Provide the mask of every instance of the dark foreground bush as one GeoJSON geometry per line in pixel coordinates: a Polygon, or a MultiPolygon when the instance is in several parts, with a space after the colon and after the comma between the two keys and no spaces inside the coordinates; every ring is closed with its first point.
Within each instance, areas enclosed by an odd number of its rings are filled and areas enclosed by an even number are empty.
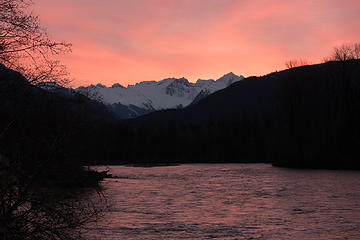
{"type": "Polygon", "coordinates": [[[96,221],[100,213],[97,202],[100,198],[91,200],[89,196],[93,197],[94,188],[83,190],[77,188],[68,188],[56,186],[52,183],[40,182],[45,180],[39,172],[29,174],[22,170],[19,164],[0,157],[0,239],[5,240],[32,240],[55,239],[64,240],[81,239],[82,227],[89,222],[96,221]]]}

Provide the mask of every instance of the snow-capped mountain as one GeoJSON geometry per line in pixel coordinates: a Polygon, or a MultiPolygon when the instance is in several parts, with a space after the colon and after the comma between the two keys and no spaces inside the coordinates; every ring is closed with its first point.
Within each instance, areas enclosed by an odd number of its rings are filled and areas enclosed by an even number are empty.
{"type": "Polygon", "coordinates": [[[228,73],[217,80],[199,80],[195,83],[190,82],[184,78],[169,78],[159,81],[145,81],[126,87],[124,87],[119,84],[115,84],[111,87],[107,87],[101,84],[93,85],[86,87],[80,87],[74,90],[92,99],[101,101],[108,106],[121,118],[130,118],[135,117],[157,110],[176,108],[182,108],[200,100],[214,92],[219,90],[225,88],[235,82],[243,79],[243,76],[238,76],[232,73],[228,73]]]}

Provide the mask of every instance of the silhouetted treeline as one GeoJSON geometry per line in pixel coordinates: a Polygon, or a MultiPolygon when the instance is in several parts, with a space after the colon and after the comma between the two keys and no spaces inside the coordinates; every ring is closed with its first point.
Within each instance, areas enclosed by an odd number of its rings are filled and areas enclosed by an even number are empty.
{"type": "MultiPolygon", "coordinates": [[[[21,166],[29,175],[36,174],[44,175],[45,182],[73,186],[77,184],[87,184],[92,180],[87,177],[94,176],[87,172],[83,171],[82,166],[85,161],[103,158],[103,149],[109,136],[112,123],[112,117],[102,104],[92,101],[81,95],[71,92],[59,93],[49,92],[32,85],[21,75],[0,65],[0,155],[21,166]]],[[[93,184],[97,184],[97,179],[93,179],[93,184]]]]}
{"type": "MultiPolygon", "coordinates": [[[[90,143],[95,141],[94,135],[100,131],[88,132],[91,126],[99,126],[111,120],[111,116],[107,112],[102,105],[90,101],[85,97],[68,92],[56,93],[46,91],[32,85],[20,74],[6,68],[0,64],[0,239],[81,239],[81,229],[84,224],[95,219],[99,212],[98,207],[93,203],[98,199],[92,198],[90,202],[87,198],[83,198],[84,189],[79,189],[85,187],[88,193],[95,190],[100,180],[104,178],[105,174],[82,168],[83,162],[91,154],[99,152],[90,143]],[[86,151],[82,149],[83,144],[87,144],[86,151]]],[[[100,143],[107,133],[105,132],[97,138],[100,143]]]]}
{"type": "Polygon", "coordinates": [[[47,158],[51,155],[52,166],[61,165],[56,171],[62,168],[67,172],[82,165],[93,164],[143,164],[147,165],[210,162],[216,163],[233,162],[268,162],[277,165],[290,167],[341,168],[359,169],[360,165],[358,160],[360,145],[360,61],[353,60],[298,67],[260,77],[251,77],[236,83],[184,109],[159,111],[135,119],[118,122],[104,106],[76,93],[62,94],[50,93],[30,85],[25,85],[32,89],[30,94],[18,90],[17,94],[1,95],[6,101],[1,101],[1,130],[11,123],[0,143],[2,153],[13,159],[24,159],[24,163],[30,166],[38,166],[33,163],[47,158]]]}
{"type": "Polygon", "coordinates": [[[270,74],[263,77],[252,77],[234,84],[183,110],[169,110],[157,112],[124,122],[126,127],[120,128],[118,146],[113,153],[118,156],[119,162],[151,164],[164,163],[225,162],[270,162],[276,165],[291,167],[338,168],[358,169],[360,165],[359,159],[360,143],[360,63],[357,59],[349,61],[333,62],[316,65],[304,66],[270,74]]]}
{"type": "Polygon", "coordinates": [[[269,159],[277,165],[299,167],[334,168],[360,168],[359,158],[360,142],[360,70],[359,61],[351,60],[352,61],[329,62],[322,65],[304,67],[287,71],[281,80],[282,87],[281,92],[280,112],[277,116],[278,121],[273,124],[272,151],[269,159]]]}

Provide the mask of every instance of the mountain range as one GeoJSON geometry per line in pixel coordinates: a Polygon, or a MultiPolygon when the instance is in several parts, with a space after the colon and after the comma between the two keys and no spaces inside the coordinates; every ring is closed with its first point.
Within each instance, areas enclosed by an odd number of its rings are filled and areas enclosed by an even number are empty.
{"type": "MultiPolygon", "coordinates": [[[[190,98],[184,107],[169,104],[161,106],[154,104],[148,110],[140,104],[138,110],[144,111],[140,117],[118,121],[109,110],[109,106],[122,103],[108,102],[107,106],[96,101],[104,97],[97,92],[79,94],[77,90],[63,88],[53,83],[44,83],[37,86],[29,84],[23,76],[0,65],[0,129],[4,129],[0,143],[2,154],[10,158],[21,156],[32,166],[34,161],[40,157],[35,154],[44,152],[44,147],[48,147],[48,152],[52,152],[52,141],[60,141],[60,162],[66,158],[69,164],[73,161],[83,161],[84,165],[90,162],[100,164],[106,163],[151,165],[155,164],[249,162],[268,162],[278,166],[305,168],[359,169],[360,129],[360,60],[323,63],[293,68],[259,77],[251,77],[235,82],[230,76],[224,85],[231,85],[204,98],[208,93],[203,88],[190,98]],[[163,110],[154,111],[156,107],[163,110]],[[150,110],[155,112],[143,114],[150,110]],[[91,95],[92,100],[85,95],[91,95]]],[[[166,79],[159,82],[144,82],[125,89],[151,85],[168,98],[175,97],[185,99],[196,85],[202,82],[191,83],[182,79],[166,79]]],[[[128,108],[132,104],[123,102],[124,107],[128,108]]],[[[104,91],[111,88],[95,86],[104,91]]],[[[221,80],[203,82],[213,84],[221,80]]]]}
{"type": "Polygon", "coordinates": [[[171,109],[158,111],[133,119],[122,121],[131,129],[141,129],[137,131],[129,132],[126,138],[140,139],[128,149],[134,149],[140,144],[143,150],[141,154],[137,153],[130,157],[147,160],[153,156],[153,161],[168,161],[176,156],[178,162],[190,162],[194,159],[199,162],[254,162],[258,161],[271,163],[278,166],[302,168],[360,169],[359,155],[360,143],[359,137],[360,133],[360,60],[330,62],[293,68],[259,77],[249,77],[215,93],[183,109],[171,109]],[[169,149],[165,154],[163,149],[169,149]]]}
{"type": "Polygon", "coordinates": [[[145,81],[125,87],[117,83],[109,87],[100,84],[87,86],[87,87],[82,86],[75,89],[74,90],[94,100],[100,101],[109,107],[115,114],[120,119],[134,118],[139,116],[145,114],[159,110],[170,109],[181,109],[198,101],[219,90],[223,89],[234,83],[244,79],[244,76],[238,76],[231,72],[216,80],[203,80],[199,79],[196,83],[191,83],[185,78],[169,78],[159,81],[145,81]]]}

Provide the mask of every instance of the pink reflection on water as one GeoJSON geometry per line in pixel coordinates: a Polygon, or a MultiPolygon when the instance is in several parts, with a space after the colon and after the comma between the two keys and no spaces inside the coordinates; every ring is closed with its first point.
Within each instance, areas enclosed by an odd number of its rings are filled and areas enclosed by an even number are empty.
{"type": "Polygon", "coordinates": [[[112,173],[119,178],[105,180],[103,184],[108,201],[110,206],[102,220],[88,232],[89,239],[250,239],[360,239],[360,173],[347,171],[322,171],[281,169],[261,164],[233,164],[231,165],[187,165],[168,167],[142,168],[136,168],[117,166],[111,168],[112,173]]]}

